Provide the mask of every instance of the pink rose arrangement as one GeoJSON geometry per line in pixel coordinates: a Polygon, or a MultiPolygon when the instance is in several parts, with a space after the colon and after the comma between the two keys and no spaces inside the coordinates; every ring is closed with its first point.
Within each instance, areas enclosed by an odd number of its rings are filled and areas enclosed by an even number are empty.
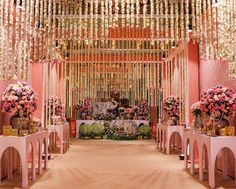
{"type": "Polygon", "coordinates": [[[148,116],[149,115],[151,110],[149,105],[148,105],[147,101],[143,100],[139,102],[137,106],[137,110],[136,113],[137,111],[137,116],[148,116]]]}
{"type": "Polygon", "coordinates": [[[201,115],[202,112],[201,107],[201,101],[199,101],[195,103],[191,106],[191,111],[194,116],[201,115]]]}
{"type": "Polygon", "coordinates": [[[232,89],[219,85],[217,86],[212,88],[205,91],[201,96],[201,109],[204,114],[208,116],[211,116],[213,113],[215,117],[219,118],[228,117],[232,112],[236,111],[236,100],[235,93],[232,89]]]}
{"type": "Polygon", "coordinates": [[[90,98],[86,98],[82,101],[79,101],[79,103],[76,108],[77,108],[77,112],[78,110],[79,115],[81,115],[81,113],[86,113],[87,116],[92,115],[93,106],[92,105],[92,100],[90,98]]]}
{"type": "Polygon", "coordinates": [[[27,83],[18,81],[16,84],[12,84],[8,86],[6,90],[3,94],[2,96],[2,100],[1,107],[3,112],[7,112],[11,113],[15,115],[20,115],[21,113],[25,115],[27,115],[31,114],[37,109],[38,99],[37,95],[31,86],[30,87],[27,83]]]}
{"type": "Polygon", "coordinates": [[[180,109],[179,107],[180,105],[179,98],[174,96],[170,96],[168,97],[165,99],[164,99],[163,103],[163,107],[162,107],[164,112],[171,116],[179,116],[180,109]]]}

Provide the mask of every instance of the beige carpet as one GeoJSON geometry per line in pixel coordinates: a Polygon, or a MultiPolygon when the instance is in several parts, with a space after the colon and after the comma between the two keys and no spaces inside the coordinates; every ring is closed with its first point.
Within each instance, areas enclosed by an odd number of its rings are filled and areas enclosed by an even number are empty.
{"type": "MultiPolygon", "coordinates": [[[[125,141],[97,140],[74,140],[70,149],[65,155],[59,155],[52,161],[50,161],[48,170],[41,178],[37,178],[36,182],[32,184],[30,188],[35,189],[107,189],[187,189],[201,189],[205,188],[206,183],[200,183],[183,169],[184,165],[183,161],[178,160],[178,156],[174,155],[164,155],[157,151],[155,144],[153,140],[125,141]]],[[[0,188],[9,188],[6,181],[5,185],[0,185],[0,188]]],[[[15,188],[11,184],[11,188],[15,188]]]]}

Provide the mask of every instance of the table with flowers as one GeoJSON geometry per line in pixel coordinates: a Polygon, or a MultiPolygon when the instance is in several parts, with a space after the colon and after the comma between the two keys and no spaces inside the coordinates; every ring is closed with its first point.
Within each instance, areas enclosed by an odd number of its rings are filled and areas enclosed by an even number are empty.
{"type": "MultiPolygon", "coordinates": [[[[29,150],[30,144],[32,147],[32,181],[36,181],[36,168],[35,161],[38,160],[38,174],[42,175],[42,163],[43,165],[42,159],[43,153],[47,158],[48,154],[48,132],[44,130],[33,134],[22,137],[14,136],[0,136],[0,158],[6,149],[7,150],[9,151],[8,170],[8,179],[12,179],[12,148],[13,148],[18,151],[20,157],[22,168],[22,187],[28,187],[29,180],[28,175],[29,175],[28,170],[29,150]],[[38,158],[37,159],[36,154],[38,154],[38,158]]],[[[44,163],[44,169],[47,169],[47,164],[48,160],[49,159],[45,158],[44,163]]],[[[0,168],[0,179],[1,177],[1,166],[0,168]]]]}
{"type": "MultiPolygon", "coordinates": [[[[223,176],[226,180],[228,175],[227,170],[227,166],[231,166],[227,164],[227,155],[228,155],[225,149],[227,148],[231,150],[234,155],[235,158],[236,156],[236,150],[235,146],[236,142],[236,137],[232,136],[220,136],[214,137],[208,136],[204,134],[195,133],[189,130],[186,130],[184,134],[184,138],[183,145],[184,143],[185,164],[185,168],[188,169],[188,150],[190,154],[190,170],[191,174],[194,174],[194,170],[195,158],[194,154],[195,150],[195,145],[197,145],[197,147],[199,155],[199,177],[200,181],[203,181],[204,177],[203,171],[204,166],[204,162],[208,162],[208,175],[209,185],[211,188],[215,188],[215,178],[216,162],[218,153],[223,149],[223,176]],[[207,153],[208,161],[206,159],[206,155],[207,153]]],[[[235,168],[236,166],[236,157],[235,159],[235,168]]],[[[235,171],[235,175],[236,177],[236,173],[235,171]]],[[[236,185],[236,180],[235,183],[236,185]]]]}
{"type": "Polygon", "coordinates": [[[164,152],[168,155],[170,154],[170,151],[171,139],[174,133],[178,133],[181,138],[181,146],[182,146],[181,150],[183,151],[183,142],[184,126],[172,126],[161,124],[157,124],[157,128],[156,137],[157,145],[158,149],[159,149],[164,152]]]}
{"type": "Polygon", "coordinates": [[[70,141],[70,130],[69,123],[64,123],[66,124],[56,125],[51,125],[48,127],[49,135],[49,149],[52,150],[56,148],[57,146],[57,139],[56,134],[58,135],[60,142],[60,153],[62,154],[69,149],[70,141]]]}
{"type": "Polygon", "coordinates": [[[236,150],[235,146],[236,142],[235,131],[235,125],[230,121],[234,116],[236,109],[236,93],[232,89],[219,85],[218,85],[203,92],[199,101],[193,104],[191,108],[192,113],[195,117],[194,126],[191,131],[185,131],[184,136],[184,144],[185,164],[185,168],[188,169],[188,156],[190,156],[190,170],[191,174],[194,174],[195,154],[196,148],[197,146],[199,157],[199,178],[202,182],[204,176],[203,169],[207,167],[206,162],[208,162],[208,175],[209,185],[211,188],[215,188],[215,173],[217,162],[216,164],[218,154],[222,154],[223,161],[222,170],[224,179],[227,180],[228,175],[228,171],[227,167],[229,167],[227,163],[228,155],[231,159],[231,155],[228,154],[227,149],[231,150],[234,155],[235,163],[236,161],[236,150]]]}

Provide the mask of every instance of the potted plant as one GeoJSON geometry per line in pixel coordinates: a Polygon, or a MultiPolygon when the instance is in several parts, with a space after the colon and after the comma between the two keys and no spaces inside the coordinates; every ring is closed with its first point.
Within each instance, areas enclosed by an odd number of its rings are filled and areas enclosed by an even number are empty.
{"type": "Polygon", "coordinates": [[[151,127],[150,127],[147,125],[141,125],[140,127],[139,125],[138,132],[139,130],[139,135],[143,138],[150,138],[151,134],[151,127]]]}
{"type": "Polygon", "coordinates": [[[92,125],[86,124],[82,124],[80,127],[80,133],[82,138],[85,139],[90,139],[92,135],[92,125]]]}
{"type": "Polygon", "coordinates": [[[101,139],[104,133],[105,129],[104,125],[100,123],[96,123],[92,125],[92,134],[95,139],[101,139]]]}

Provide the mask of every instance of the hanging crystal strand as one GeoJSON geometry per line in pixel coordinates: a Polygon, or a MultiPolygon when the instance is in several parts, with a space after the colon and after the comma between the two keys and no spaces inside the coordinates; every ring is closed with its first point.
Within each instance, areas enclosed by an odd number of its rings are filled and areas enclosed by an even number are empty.
{"type": "Polygon", "coordinates": [[[12,77],[14,72],[14,49],[13,49],[14,47],[13,34],[14,20],[13,15],[14,9],[13,4],[14,6],[14,2],[13,0],[9,0],[9,40],[8,38],[9,42],[8,41],[9,49],[9,69],[8,78],[9,80],[13,78],[12,77]]]}
{"type": "MultiPolygon", "coordinates": [[[[3,5],[4,1],[0,1],[0,80],[1,80],[5,79],[3,77],[4,70],[3,69],[3,64],[4,66],[5,62],[3,62],[2,44],[5,42],[1,39],[4,39],[5,38],[4,33],[2,36],[3,20],[3,5]]],[[[18,31],[17,28],[18,30],[17,24],[18,16],[17,5],[19,4],[18,0],[16,2],[16,31],[18,31]]],[[[16,64],[17,66],[16,58],[15,59],[15,73],[16,71],[17,69],[16,64]]],[[[15,47],[15,58],[17,54],[16,55],[17,49],[16,51],[17,47],[15,47]]],[[[18,39],[18,32],[16,32],[17,34],[16,39],[18,39]]],[[[16,42],[15,45],[17,44],[16,42]]],[[[13,74],[15,75],[17,74],[13,74]]]]}
{"type": "Polygon", "coordinates": [[[186,40],[188,43],[189,41],[189,0],[186,0],[185,3],[185,8],[186,12],[185,19],[185,24],[186,30],[185,28],[186,36],[185,34],[186,40]]]}

